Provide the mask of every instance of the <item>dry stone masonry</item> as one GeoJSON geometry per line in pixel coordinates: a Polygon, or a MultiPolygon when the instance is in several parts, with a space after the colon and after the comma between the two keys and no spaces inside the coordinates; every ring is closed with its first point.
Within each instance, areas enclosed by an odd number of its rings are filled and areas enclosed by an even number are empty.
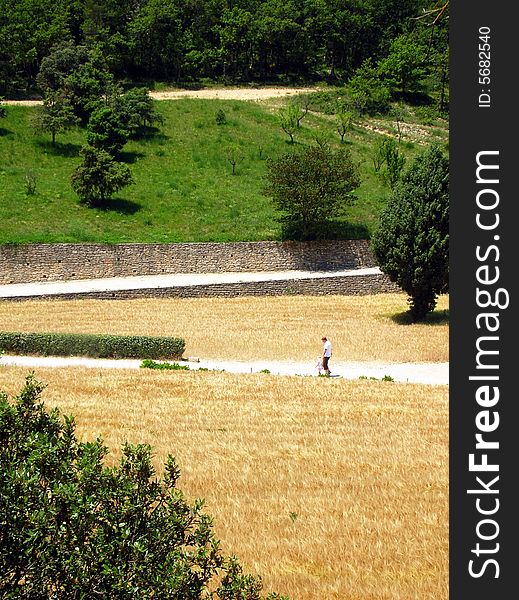
{"type": "MultiPolygon", "coordinates": [[[[343,240],[339,241],[291,242],[184,243],[180,244],[40,244],[0,246],[0,284],[7,284],[149,275],[262,271],[334,271],[375,267],[376,263],[367,240],[343,240]]],[[[129,290],[113,292],[90,292],[89,297],[120,298],[154,296],[179,296],[183,297],[208,296],[303,294],[366,294],[400,290],[384,275],[361,275],[352,277],[328,277],[324,279],[301,279],[289,281],[272,281],[225,284],[216,284],[178,288],[129,290]]]]}

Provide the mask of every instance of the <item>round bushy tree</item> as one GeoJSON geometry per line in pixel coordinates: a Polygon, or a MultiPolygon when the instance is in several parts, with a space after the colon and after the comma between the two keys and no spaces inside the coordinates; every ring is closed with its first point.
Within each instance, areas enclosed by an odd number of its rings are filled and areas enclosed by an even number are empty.
{"type": "Polygon", "coordinates": [[[109,153],[102,149],[88,146],[81,149],[83,163],[78,166],[71,177],[71,185],[80,198],[81,202],[91,206],[104,204],[115,192],[133,183],[131,172],[128,166],[115,160],[109,153]]]}
{"type": "Polygon", "coordinates": [[[91,115],[87,127],[87,141],[91,146],[105,150],[114,156],[121,152],[122,148],[129,138],[129,130],[120,117],[117,110],[108,106],[103,106],[93,111],[91,115]]]}
{"type": "Polygon", "coordinates": [[[274,204],[281,214],[280,220],[283,227],[283,237],[289,239],[311,240],[326,237],[330,229],[330,224],[343,214],[345,208],[354,201],[353,190],[360,185],[358,166],[353,162],[350,152],[346,149],[335,150],[326,144],[322,143],[297,152],[288,153],[268,162],[267,183],[264,193],[273,199],[274,204]]]}
{"type": "Polygon", "coordinates": [[[379,226],[372,236],[372,246],[380,268],[409,295],[410,313],[413,321],[421,320],[436,307],[437,294],[448,291],[449,233],[449,166],[448,159],[437,146],[431,146],[428,150],[417,157],[394,190],[381,214],[379,226]]]}
{"type": "MultiPolygon", "coordinates": [[[[120,464],[109,469],[103,462],[108,450],[99,439],[92,442],[81,442],[76,438],[74,418],[46,411],[40,396],[44,386],[29,375],[20,394],[12,401],[0,392],[0,513],[2,520],[0,531],[0,597],[4,599],[39,598],[173,599],[196,600],[211,598],[226,600],[261,600],[261,579],[245,574],[237,561],[222,554],[212,528],[212,519],[202,511],[203,501],[187,503],[177,485],[179,470],[173,458],[168,456],[163,479],[157,477],[152,464],[150,446],[124,444],[120,464]]],[[[289,600],[271,593],[266,600],[289,600]]]]}

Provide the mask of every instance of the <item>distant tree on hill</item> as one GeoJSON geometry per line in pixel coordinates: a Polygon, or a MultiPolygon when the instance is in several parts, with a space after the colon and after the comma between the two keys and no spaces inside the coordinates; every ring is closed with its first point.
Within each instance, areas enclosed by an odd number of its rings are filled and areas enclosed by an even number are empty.
{"type": "Polygon", "coordinates": [[[419,43],[417,43],[412,35],[400,35],[391,43],[390,52],[378,65],[379,72],[385,83],[390,87],[392,91],[400,90],[404,97],[407,93],[418,91],[422,85],[425,72],[424,68],[425,64],[425,52],[423,46],[419,43]]]}
{"type": "Polygon", "coordinates": [[[348,84],[349,91],[348,98],[348,102],[353,109],[358,113],[371,115],[379,113],[387,113],[390,107],[391,93],[388,85],[382,81],[378,70],[370,58],[365,60],[359,68],[355,71],[348,84]]]}
{"type": "Polygon", "coordinates": [[[92,112],[102,104],[106,104],[108,98],[118,93],[113,74],[109,70],[105,56],[98,46],[88,47],[68,41],[56,45],[48,56],[43,59],[37,76],[37,83],[44,97],[58,94],[68,97],[76,115],[83,124],[87,123],[92,112]]]}
{"type": "Polygon", "coordinates": [[[129,133],[132,137],[137,137],[139,133],[152,126],[163,122],[163,118],[161,114],[156,111],[153,100],[149,93],[149,89],[138,87],[134,87],[124,93],[115,95],[112,99],[112,105],[119,121],[129,133]]]}
{"type": "Polygon", "coordinates": [[[76,168],[71,177],[71,183],[74,190],[78,195],[81,202],[89,206],[103,206],[114,193],[135,182],[127,165],[116,161],[111,154],[100,148],[86,146],[80,151],[84,161],[76,168]]]}
{"type": "Polygon", "coordinates": [[[291,104],[286,107],[279,110],[278,116],[281,129],[288,135],[290,139],[290,143],[294,143],[294,136],[297,129],[299,125],[299,120],[300,112],[298,107],[293,104],[291,104]]]}
{"type": "Polygon", "coordinates": [[[105,150],[114,156],[120,153],[124,145],[128,140],[130,132],[127,126],[122,120],[120,114],[113,108],[109,106],[102,106],[93,111],[88,122],[87,129],[87,141],[91,146],[105,150]]]}
{"type": "Polygon", "coordinates": [[[42,106],[38,108],[33,121],[33,125],[37,131],[50,132],[51,134],[52,145],[54,145],[57,133],[68,129],[78,123],[79,119],[75,114],[69,98],[59,91],[54,92],[49,92],[45,98],[42,106]]]}
{"type": "Polygon", "coordinates": [[[413,322],[421,320],[436,307],[437,294],[448,291],[449,243],[449,164],[448,159],[437,146],[433,146],[417,157],[394,190],[381,214],[379,226],[372,236],[372,246],[380,268],[408,294],[408,301],[413,322]]]}
{"type": "Polygon", "coordinates": [[[357,165],[353,161],[350,154],[346,149],[334,150],[324,142],[297,152],[288,153],[275,160],[269,159],[267,167],[267,183],[263,192],[272,198],[275,206],[280,212],[284,238],[308,240],[326,237],[331,223],[343,214],[346,207],[354,201],[353,191],[361,184],[357,165]]]}

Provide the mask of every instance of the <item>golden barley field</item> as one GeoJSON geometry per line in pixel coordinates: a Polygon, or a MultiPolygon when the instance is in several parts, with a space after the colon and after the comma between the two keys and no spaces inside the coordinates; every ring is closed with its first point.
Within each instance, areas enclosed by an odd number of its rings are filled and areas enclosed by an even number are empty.
{"type": "MultiPolygon", "coordinates": [[[[85,440],[101,435],[116,461],[122,442],[149,443],[153,447],[158,470],[168,453],[176,456],[182,472],[179,485],[188,498],[204,497],[208,513],[215,517],[215,532],[226,554],[235,554],[248,571],[262,576],[265,590],[288,594],[292,600],[448,600],[448,387],[309,377],[283,377],[264,374],[240,375],[218,372],[84,369],[84,368],[36,369],[36,378],[49,384],[43,395],[47,405],[76,416],[78,435],[85,440]]],[[[74,304],[60,303],[45,306],[45,316],[32,307],[35,322],[21,320],[28,306],[16,305],[15,328],[36,329],[59,323],[68,330],[77,318],[76,330],[96,329],[93,318],[97,306],[100,323],[109,325],[108,312],[120,319],[126,304],[84,304],[85,318],[74,304]]],[[[121,331],[133,330],[140,323],[140,331],[156,333],[164,326],[171,333],[190,327],[188,314],[175,318],[173,306],[182,306],[195,318],[197,302],[165,304],[157,318],[139,302],[127,312],[128,318],[113,327],[121,331]]],[[[0,389],[15,395],[21,388],[27,371],[20,367],[0,366],[0,389]]],[[[325,319],[327,333],[349,316],[336,312],[353,304],[334,299],[320,306],[332,307],[325,319]]],[[[275,305],[286,316],[278,335],[304,305],[291,298],[275,305]]],[[[311,340],[322,331],[322,320],[307,322],[311,340]]],[[[347,348],[355,347],[349,339],[349,326],[340,330],[347,348]]],[[[277,338],[274,332],[266,343],[269,348],[277,338]]],[[[2,321],[5,328],[6,307],[2,305],[2,321]]],[[[251,304],[249,318],[255,318],[251,304]]],[[[209,323],[206,311],[202,322],[209,323]]]]}
{"type": "Polygon", "coordinates": [[[0,331],[38,331],[180,336],[186,340],[186,356],[198,356],[206,359],[239,360],[312,360],[321,352],[321,336],[327,335],[334,343],[334,361],[448,362],[448,295],[440,296],[436,310],[427,324],[406,324],[402,316],[407,309],[406,294],[380,294],[371,296],[300,296],[178,299],[95,300],[0,302],[0,331]]]}

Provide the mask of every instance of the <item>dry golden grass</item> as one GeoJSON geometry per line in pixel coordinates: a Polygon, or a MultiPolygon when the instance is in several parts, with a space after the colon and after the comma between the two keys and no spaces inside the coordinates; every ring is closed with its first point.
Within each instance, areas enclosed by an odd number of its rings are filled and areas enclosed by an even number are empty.
{"type": "Polygon", "coordinates": [[[441,296],[431,322],[424,324],[402,324],[400,318],[407,309],[405,294],[382,294],[370,296],[332,296],[310,297],[303,296],[181,299],[145,299],[126,301],[103,300],[0,302],[0,330],[101,333],[182,336],[186,341],[186,355],[225,360],[313,360],[321,351],[321,336],[326,335],[334,342],[334,361],[447,362],[448,355],[448,296],[441,296]]]}
{"type": "MultiPolygon", "coordinates": [[[[150,443],[155,450],[158,467],[169,452],[177,457],[182,471],[180,486],[189,498],[205,497],[207,512],[215,516],[215,530],[225,554],[235,553],[247,570],[262,575],[266,589],[289,594],[292,600],[446,600],[448,596],[448,387],[361,381],[219,373],[104,370],[67,368],[63,369],[37,369],[36,377],[50,385],[43,395],[47,405],[76,416],[79,437],[90,439],[100,434],[113,452],[111,459],[116,461],[122,441],[150,443]]],[[[26,369],[0,366],[0,390],[16,394],[22,387],[26,369]]],[[[64,319],[80,318],[79,305],[90,313],[96,305],[63,303],[55,306],[72,311],[64,319]]],[[[287,318],[311,300],[282,299],[276,305],[287,307],[287,318]]],[[[334,311],[352,304],[329,299],[334,311]]],[[[331,314],[327,326],[346,316],[331,314]]],[[[155,326],[151,311],[146,330],[155,326]]],[[[188,311],[198,304],[190,301],[184,305],[188,311]]],[[[138,302],[133,313],[145,310],[138,302]]],[[[85,329],[87,321],[80,321],[78,329],[85,329]]],[[[25,329],[36,328],[28,320],[25,329]]]]}

